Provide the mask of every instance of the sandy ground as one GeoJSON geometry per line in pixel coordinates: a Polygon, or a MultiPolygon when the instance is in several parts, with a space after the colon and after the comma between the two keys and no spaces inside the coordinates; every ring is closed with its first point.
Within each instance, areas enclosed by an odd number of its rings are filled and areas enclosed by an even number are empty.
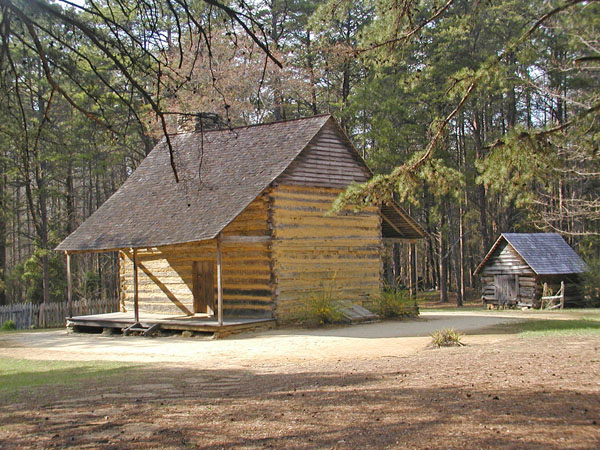
{"type": "Polygon", "coordinates": [[[74,384],[34,387],[0,395],[0,449],[208,449],[408,449],[468,449],[475,448],[544,449],[600,449],[600,335],[524,336],[496,333],[505,329],[501,324],[527,318],[571,319],[572,313],[535,314],[530,313],[466,312],[425,312],[418,321],[387,322],[317,330],[276,330],[215,341],[175,338],[108,337],[93,335],[67,335],[64,331],[0,334],[0,355],[39,359],[119,360],[143,362],[123,371],[104,369],[74,384]],[[449,326],[467,332],[465,347],[437,349],[427,348],[430,332],[449,326]]]}
{"type": "MultiPolygon", "coordinates": [[[[376,358],[386,356],[404,356],[425,348],[429,342],[431,333],[442,328],[454,328],[465,333],[471,333],[485,327],[522,320],[523,313],[507,313],[466,311],[462,312],[423,312],[418,320],[390,321],[358,325],[311,330],[303,329],[283,329],[237,335],[221,340],[209,340],[198,338],[167,337],[155,338],[69,334],[65,330],[0,335],[0,355],[31,359],[64,360],[99,360],[198,364],[205,368],[241,366],[245,367],[274,362],[291,362],[328,359],[376,358]]],[[[499,336],[478,337],[488,341],[502,338],[499,336]]]]}

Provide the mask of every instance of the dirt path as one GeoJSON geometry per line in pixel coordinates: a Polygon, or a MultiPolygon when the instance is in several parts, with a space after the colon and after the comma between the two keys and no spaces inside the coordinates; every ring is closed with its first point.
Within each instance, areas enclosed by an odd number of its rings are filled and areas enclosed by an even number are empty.
{"type": "MultiPolygon", "coordinates": [[[[10,334],[0,335],[0,355],[31,359],[72,360],[102,360],[144,362],[183,362],[197,364],[207,368],[216,367],[248,366],[275,361],[284,362],[330,359],[366,358],[407,355],[426,347],[430,340],[430,334],[439,329],[452,327],[467,333],[481,328],[516,321],[520,318],[496,314],[469,312],[459,314],[447,312],[425,313],[415,320],[382,322],[367,324],[314,330],[298,329],[283,329],[235,336],[222,340],[206,340],[195,338],[170,337],[154,338],[68,334],[62,330],[43,332],[10,334]]],[[[498,339],[489,335],[487,339],[498,339]]]]}
{"type": "Polygon", "coordinates": [[[275,360],[247,368],[206,368],[184,364],[141,365],[119,376],[90,378],[83,385],[40,387],[22,392],[16,401],[0,402],[0,446],[3,450],[60,448],[65,449],[239,449],[289,448],[294,449],[449,449],[486,448],[555,450],[600,448],[600,359],[600,339],[596,336],[581,338],[574,337],[524,338],[510,335],[494,345],[471,344],[467,347],[420,351],[407,356],[388,356],[348,359],[312,359],[281,364],[275,360]]]}
{"type": "Polygon", "coordinates": [[[175,338],[106,337],[95,335],[68,335],[63,331],[0,335],[0,355],[39,359],[151,361],[157,364],[139,364],[111,375],[90,376],[80,383],[34,387],[0,397],[0,449],[149,449],[296,448],[300,449],[421,448],[600,449],[600,335],[523,337],[518,335],[481,334],[483,328],[529,318],[574,318],[571,313],[545,314],[466,312],[425,312],[418,321],[386,322],[321,330],[279,330],[215,341],[175,338]],[[444,327],[453,327],[468,333],[466,348],[426,349],[431,332],[444,327]]]}

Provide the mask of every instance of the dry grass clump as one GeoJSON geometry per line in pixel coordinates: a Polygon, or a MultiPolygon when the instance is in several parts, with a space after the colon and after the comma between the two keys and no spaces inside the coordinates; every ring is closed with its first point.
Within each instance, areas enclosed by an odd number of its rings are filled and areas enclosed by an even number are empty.
{"type": "Polygon", "coordinates": [[[452,328],[446,328],[437,331],[432,334],[432,345],[438,348],[443,347],[452,347],[456,346],[460,347],[465,345],[461,340],[463,336],[460,332],[452,328]]]}
{"type": "Polygon", "coordinates": [[[308,327],[317,327],[329,324],[338,324],[346,322],[342,309],[342,305],[337,297],[334,280],[328,285],[319,290],[315,291],[302,300],[300,307],[296,316],[296,322],[308,327]]]}

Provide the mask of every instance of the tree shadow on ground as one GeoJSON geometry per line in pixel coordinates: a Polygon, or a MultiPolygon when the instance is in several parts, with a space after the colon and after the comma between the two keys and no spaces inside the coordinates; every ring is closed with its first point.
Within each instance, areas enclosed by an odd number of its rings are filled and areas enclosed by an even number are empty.
{"type": "Polygon", "coordinates": [[[594,422],[600,415],[600,395],[561,386],[541,389],[523,384],[522,389],[488,388],[462,384],[439,386],[410,383],[411,371],[336,370],[327,372],[277,373],[261,373],[245,370],[201,370],[171,367],[145,367],[127,371],[103,381],[94,380],[83,389],[74,390],[67,386],[58,386],[51,392],[40,391],[30,397],[20,399],[18,404],[5,405],[0,424],[0,446],[4,449],[36,447],[85,448],[248,448],[381,448],[398,447],[535,448],[556,449],[576,446],[593,447],[600,437],[598,426],[594,422]]]}

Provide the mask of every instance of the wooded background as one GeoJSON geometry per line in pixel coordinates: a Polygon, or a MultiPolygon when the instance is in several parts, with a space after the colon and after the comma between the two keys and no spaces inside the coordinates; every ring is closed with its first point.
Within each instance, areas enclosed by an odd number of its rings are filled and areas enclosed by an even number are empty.
{"type": "MultiPolygon", "coordinates": [[[[329,113],[337,118],[378,177],[366,186],[353,186],[339,203],[365,204],[394,194],[433,237],[417,245],[418,273],[424,288],[457,291],[459,302],[466,289],[476,285],[472,272],[501,231],[558,231],[600,273],[600,159],[599,155],[600,65],[600,5],[594,1],[500,0],[496,1],[434,0],[269,0],[219,2],[212,0],[90,0],[84,1],[0,0],[0,303],[63,301],[66,291],[64,255],[51,250],[114,193],[157,142],[182,125],[182,119],[197,113],[218,114],[223,127],[329,113]]],[[[77,255],[73,261],[75,298],[110,298],[117,295],[115,254],[77,255]]],[[[406,284],[407,249],[400,245],[387,250],[396,265],[388,265],[387,276],[406,284]]],[[[173,174],[184,185],[198,169],[174,166],[173,174]]]]}

